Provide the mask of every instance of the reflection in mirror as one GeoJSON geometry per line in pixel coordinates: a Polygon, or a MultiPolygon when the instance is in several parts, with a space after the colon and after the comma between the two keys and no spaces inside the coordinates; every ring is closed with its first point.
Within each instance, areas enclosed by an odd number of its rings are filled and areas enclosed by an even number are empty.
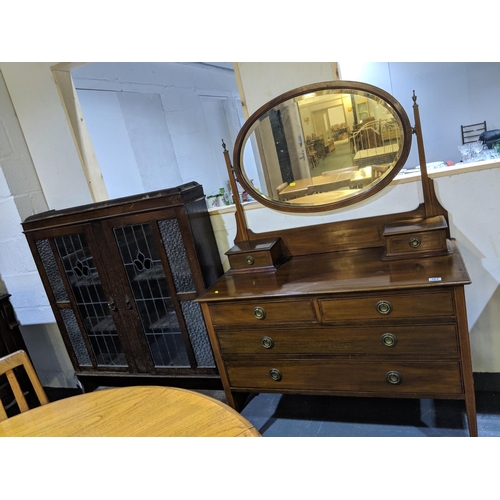
{"type": "MultiPolygon", "coordinates": [[[[404,154],[408,154],[408,126],[403,126],[401,116],[407,119],[403,109],[397,111],[387,100],[364,90],[342,88],[322,90],[296,96],[277,104],[256,119],[247,130],[243,139],[239,158],[235,158],[235,163],[240,162],[240,173],[245,183],[254,188],[264,199],[278,201],[282,206],[307,207],[326,205],[352,198],[359,199],[362,194],[372,190],[388,176],[392,177],[398,173],[392,170],[404,154]]],[[[403,165],[399,161],[398,170],[403,165]]]]}

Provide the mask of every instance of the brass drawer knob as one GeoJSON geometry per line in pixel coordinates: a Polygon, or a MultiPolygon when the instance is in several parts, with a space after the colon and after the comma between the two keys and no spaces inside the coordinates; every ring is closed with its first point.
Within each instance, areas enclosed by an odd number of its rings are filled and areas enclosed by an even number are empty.
{"type": "Polygon", "coordinates": [[[247,256],[246,259],[246,263],[249,265],[253,265],[254,263],[254,257],[252,256],[247,256]]]}
{"type": "Polygon", "coordinates": [[[255,307],[253,311],[253,314],[256,319],[261,320],[265,319],[266,313],[263,307],[255,307]]]}
{"type": "Polygon", "coordinates": [[[395,335],[391,333],[384,333],[381,337],[381,342],[382,342],[384,346],[390,347],[394,347],[397,343],[397,339],[395,335]]]}
{"type": "Polygon", "coordinates": [[[280,381],[282,378],[282,374],[280,370],[275,368],[273,368],[269,371],[269,375],[272,380],[276,381],[280,381]]]}
{"type": "Polygon", "coordinates": [[[261,342],[264,348],[269,349],[273,348],[274,346],[274,342],[272,338],[267,336],[266,336],[261,339],[261,342]]]}
{"type": "Polygon", "coordinates": [[[412,237],[411,239],[410,237],[409,243],[410,247],[414,248],[418,248],[420,246],[421,242],[419,238],[417,237],[412,237]]]}
{"type": "Polygon", "coordinates": [[[402,381],[402,377],[400,373],[396,371],[388,371],[386,375],[386,379],[390,384],[397,385],[401,383],[402,381]]]}
{"type": "Polygon", "coordinates": [[[377,302],[376,307],[377,311],[381,314],[386,315],[390,314],[392,310],[392,305],[387,301],[382,300],[382,301],[377,302]]]}

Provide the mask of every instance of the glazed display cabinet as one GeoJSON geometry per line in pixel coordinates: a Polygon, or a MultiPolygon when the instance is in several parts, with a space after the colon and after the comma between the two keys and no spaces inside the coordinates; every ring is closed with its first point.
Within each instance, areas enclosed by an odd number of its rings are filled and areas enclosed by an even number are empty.
{"type": "Polygon", "coordinates": [[[73,208],[34,215],[25,220],[23,227],[77,377],[85,390],[91,390],[100,385],[161,384],[198,388],[218,388],[220,381],[201,309],[194,299],[221,276],[223,272],[202,188],[199,184],[193,182],[175,188],[73,208]]]}

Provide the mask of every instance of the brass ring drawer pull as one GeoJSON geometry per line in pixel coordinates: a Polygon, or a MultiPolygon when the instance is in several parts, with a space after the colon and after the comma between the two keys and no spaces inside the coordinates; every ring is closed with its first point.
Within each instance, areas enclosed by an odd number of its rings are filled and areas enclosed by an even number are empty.
{"type": "Polygon", "coordinates": [[[253,310],[253,314],[256,319],[261,320],[265,319],[266,315],[265,309],[261,307],[255,307],[253,310]]]}
{"type": "Polygon", "coordinates": [[[282,378],[282,374],[280,370],[275,368],[273,368],[269,371],[269,375],[272,380],[276,381],[280,381],[282,378]]]}
{"type": "Polygon", "coordinates": [[[272,338],[267,336],[266,336],[261,339],[261,342],[264,348],[269,349],[273,348],[274,346],[274,342],[272,338]]]}
{"type": "Polygon", "coordinates": [[[388,371],[386,375],[386,379],[390,384],[397,385],[401,383],[402,381],[402,377],[400,373],[396,371],[388,371]]]}
{"type": "Polygon", "coordinates": [[[249,265],[253,265],[254,263],[254,257],[250,255],[246,257],[246,263],[249,265]]]}
{"type": "Polygon", "coordinates": [[[382,300],[382,301],[377,302],[376,307],[377,311],[381,314],[383,315],[387,315],[391,313],[392,311],[392,305],[387,301],[382,300]]]}
{"type": "Polygon", "coordinates": [[[394,334],[390,333],[383,333],[381,337],[381,341],[384,346],[390,347],[394,347],[397,343],[397,338],[394,334]]]}
{"type": "Polygon", "coordinates": [[[419,238],[417,237],[412,237],[411,239],[410,237],[409,243],[410,247],[414,248],[418,248],[420,246],[421,242],[419,238]]]}

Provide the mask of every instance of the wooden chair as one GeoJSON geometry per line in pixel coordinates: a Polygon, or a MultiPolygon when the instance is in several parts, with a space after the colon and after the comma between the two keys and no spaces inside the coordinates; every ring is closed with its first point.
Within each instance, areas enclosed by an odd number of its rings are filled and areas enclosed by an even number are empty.
{"type": "Polygon", "coordinates": [[[288,186],[288,182],[284,182],[278,186],[277,186],[276,190],[279,198],[279,196],[282,190],[286,188],[288,186]]]}
{"type": "MultiPolygon", "coordinates": [[[[12,390],[20,411],[24,412],[29,410],[28,404],[14,372],[14,368],[23,366],[41,405],[48,404],[49,401],[42,386],[31,362],[25,351],[19,350],[4,357],[0,358],[0,375],[5,374],[12,390]]],[[[3,404],[0,399],[0,421],[4,420],[8,418],[3,404]]]]}
{"type": "Polygon", "coordinates": [[[477,141],[479,137],[483,132],[487,131],[486,121],[478,123],[469,125],[461,125],[462,140],[462,144],[465,144],[477,141]]]}

